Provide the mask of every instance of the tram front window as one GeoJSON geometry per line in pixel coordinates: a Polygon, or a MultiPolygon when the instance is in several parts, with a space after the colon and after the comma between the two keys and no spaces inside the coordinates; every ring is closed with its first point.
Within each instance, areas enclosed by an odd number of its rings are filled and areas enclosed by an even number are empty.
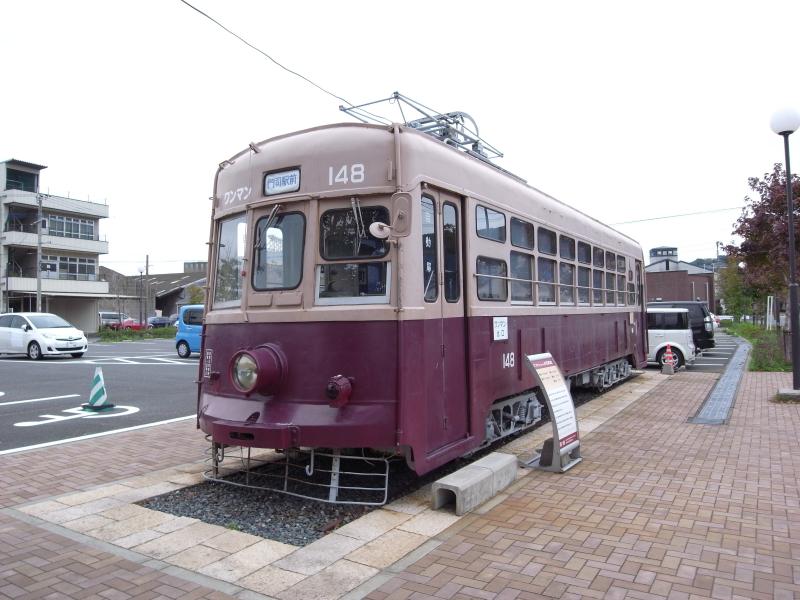
{"type": "Polygon", "coordinates": [[[254,254],[253,289],[260,290],[293,289],[300,284],[302,269],[304,230],[305,220],[301,213],[289,213],[275,218],[263,217],[256,224],[254,254]]]}
{"type": "Polygon", "coordinates": [[[225,308],[239,306],[241,302],[243,284],[242,269],[245,255],[246,223],[245,215],[241,214],[220,222],[217,244],[217,254],[214,299],[214,308],[225,308]]]}
{"type": "Polygon", "coordinates": [[[354,304],[388,304],[390,296],[391,264],[385,260],[375,260],[386,256],[390,250],[387,240],[375,238],[369,231],[369,226],[375,222],[389,223],[389,210],[383,206],[361,206],[359,201],[354,198],[350,207],[327,210],[321,215],[319,245],[321,258],[329,262],[325,264],[318,264],[316,270],[316,305],[354,304]],[[356,263],[365,259],[373,260],[356,263]]]}

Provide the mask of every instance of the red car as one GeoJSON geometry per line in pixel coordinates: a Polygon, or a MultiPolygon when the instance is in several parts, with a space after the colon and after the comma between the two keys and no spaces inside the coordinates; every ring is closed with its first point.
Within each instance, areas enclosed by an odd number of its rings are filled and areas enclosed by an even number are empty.
{"type": "Polygon", "coordinates": [[[140,330],[148,327],[131,318],[128,318],[118,322],[111,323],[107,326],[111,329],[116,330],[122,329],[123,330],[140,330]]]}

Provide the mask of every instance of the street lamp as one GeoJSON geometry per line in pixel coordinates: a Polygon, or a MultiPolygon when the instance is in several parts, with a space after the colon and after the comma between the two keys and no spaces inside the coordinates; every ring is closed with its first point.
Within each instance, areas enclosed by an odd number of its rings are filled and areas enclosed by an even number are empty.
{"type": "Polygon", "coordinates": [[[770,124],[773,131],[784,138],[786,187],[788,227],[789,287],[789,302],[791,337],[791,344],[793,379],[793,387],[792,391],[796,394],[800,393],[800,322],[798,318],[798,286],[796,278],[795,253],[794,204],[792,193],[792,186],[790,165],[789,136],[800,127],[800,114],[795,109],[781,109],[773,115],[770,124]]]}
{"type": "Polygon", "coordinates": [[[139,301],[140,299],[139,308],[139,324],[142,325],[143,321],[143,299],[144,293],[143,278],[144,268],[140,266],[138,269],[140,277],[140,291],[139,289],[140,294],[139,301]]]}

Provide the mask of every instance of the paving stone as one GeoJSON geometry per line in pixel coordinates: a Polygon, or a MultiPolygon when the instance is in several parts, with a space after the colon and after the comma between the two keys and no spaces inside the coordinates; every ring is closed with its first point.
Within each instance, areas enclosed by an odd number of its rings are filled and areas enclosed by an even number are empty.
{"type": "Polygon", "coordinates": [[[199,569],[203,573],[225,581],[234,582],[262,568],[295,551],[297,547],[271,540],[264,540],[252,545],[232,554],[229,554],[214,550],[226,556],[199,569]]]}

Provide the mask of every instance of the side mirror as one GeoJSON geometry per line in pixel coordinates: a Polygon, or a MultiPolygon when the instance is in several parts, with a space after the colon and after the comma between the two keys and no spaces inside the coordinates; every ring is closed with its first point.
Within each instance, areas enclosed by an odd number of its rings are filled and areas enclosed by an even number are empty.
{"type": "Polygon", "coordinates": [[[32,330],[32,328],[29,324],[25,324],[20,328],[24,331],[27,332],[32,330]]]}
{"type": "Polygon", "coordinates": [[[406,192],[397,192],[391,197],[392,205],[392,220],[391,227],[393,236],[402,237],[409,235],[410,231],[410,222],[412,198],[410,194],[406,192]]]}

